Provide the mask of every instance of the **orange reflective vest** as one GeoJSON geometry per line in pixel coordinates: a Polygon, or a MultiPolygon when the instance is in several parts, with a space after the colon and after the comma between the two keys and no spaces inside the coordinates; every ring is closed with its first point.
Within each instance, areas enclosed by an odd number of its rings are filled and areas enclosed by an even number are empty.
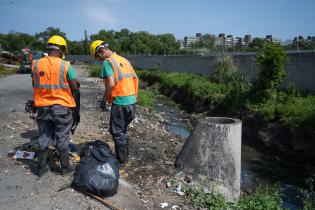
{"type": "Polygon", "coordinates": [[[51,106],[56,104],[61,105],[67,107],[76,107],[76,104],[71,92],[66,76],[70,63],[56,57],[49,56],[33,61],[32,70],[32,76],[34,92],[34,103],[35,107],[51,106]]]}
{"type": "Polygon", "coordinates": [[[128,60],[120,56],[115,53],[113,53],[107,60],[111,63],[113,68],[114,74],[115,85],[112,90],[111,95],[108,100],[109,103],[113,103],[112,102],[116,96],[125,96],[138,95],[138,78],[132,66],[128,60]]]}

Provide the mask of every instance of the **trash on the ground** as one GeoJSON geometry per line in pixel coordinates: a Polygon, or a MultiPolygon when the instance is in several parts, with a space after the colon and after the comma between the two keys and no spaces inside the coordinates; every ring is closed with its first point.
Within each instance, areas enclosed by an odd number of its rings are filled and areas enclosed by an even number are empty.
{"type": "Polygon", "coordinates": [[[18,150],[17,150],[15,154],[15,155],[12,156],[13,159],[27,159],[31,160],[34,159],[35,153],[35,152],[22,151],[18,150]]]}
{"type": "Polygon", "coordinates": [[[181,190],[181,185],[179,184],[176,189],[175,191],[178,195],[183,196],[186,194],[181,190]]]}
{"type": "Polygon", "coordinates": [[[174,165],[174,162],[172,161],[165,161],[163,162],[167,165],[174,165]]]}
{"type": "Polygon", "coordinates": [[[186,194],[182,191],[178,191],[177,194],[181,196],[184,196],[186,194]]]}
{"type": "Polygon", "coordinates": [[[172,186],[171,182],[167,182],[166,184],[167,188],[170,188],[172,186]]]}
{"type": "Polygon", "coordinates": [[[170,208],[173,210],[181,210],[181,209],[178,205],[174,205],[170,208]]]}
{"type": "Polygon", "coordinates": [[[190,183],[192,179],[192,176],[187,175],[186,177],[185,175],[184,181],[188,183],[190,183]]]}
{"type": "Polygon", "coordinates": [[[168,203],[164,202],[160,204],[160,207],[164,209],[164,208],[169,206],[168,203]]]}
{"type": "Polygon", "coordinates": [[[119,182],[118,183],[119,175],[119,170],[120,164],[111,150],[108,144],[104,142],[100,141],[95,141],[90,143],[85,147],[84,152],[81,156],[81,160],[77,166],[72,183],[72,185],[83,190],[88,191],[100,196],[111,196],[117,193],[119,182]]]}

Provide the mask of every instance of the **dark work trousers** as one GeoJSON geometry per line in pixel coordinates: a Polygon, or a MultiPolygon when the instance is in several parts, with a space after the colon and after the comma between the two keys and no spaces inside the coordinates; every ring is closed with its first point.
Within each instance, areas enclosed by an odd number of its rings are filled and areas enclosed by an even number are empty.
{"type": "Polygon", "coordinates": [[[39,130],[39,138],[38,136],[40,150],[45,150],[52,142],[55,138],[58,150],[68,149],[70,136],[69,136],[73,121],[71,110],[70,108],[58,105],[52,105],[54,106],[42,107],[37,108],[37,115],[36,120],[39,130]]]}
{"type": "Polygon", "coordinates": [[[129,137],[127,133],[128,126],[134,118],[135,117],[136,109],[136,104],[128,105],[120,105],[112,104],[111,110],[110,121],[110,132],[113,138],[115,144],[115,148],[116,156],[120,163],[125,163],[127,160],[129,152],[129,147],[128,149],[129,141],[129,137]]]}

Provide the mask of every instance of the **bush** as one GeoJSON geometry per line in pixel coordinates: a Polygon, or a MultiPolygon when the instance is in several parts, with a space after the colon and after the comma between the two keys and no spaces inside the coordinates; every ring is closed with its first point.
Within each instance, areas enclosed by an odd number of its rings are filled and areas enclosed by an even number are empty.
{"type": "Polygon", "coordinates": [[[226,84],[232,80],[233,80],[237,71],[237,69],[232,58],[228,56],[223,56],[225,57],[218,57],[215,62],[215,70],[211,76],[210,75],[210,80],[217,83],[222,84],[226,84]]]}
{"type": "Polygon", "coordinates": [[[305,132],[314,137],[315,137],[314,125],[315,123],[315,96],[308,96],[304,97],[300,96],[293,96],[289,95],[284,92],[278,92],[276,99],[266,101],[265,103],[254,104],[247,106],[251,111],[255,113],[260,113],[268,120],[279,120],[289,126],[292,130],[296,132],[300,131],[305,133],[305,132]]]}
{"type": "Polygon", "coordinates": [[[260,69],[260,73],[258,77],[257,83],[255,85],[255,95],[257,101],[262,102],[276,97],[278,87],[286,75],[285,71],[284,66],[287,60],[287,55],[283,48],[278,44],[270,42],[265,42],[257,58],[258,65],[260,69]]]}
{"type": "Polygon", "coordinates": [[[200,184],[193,188],[192,188],[185,186],[183,189],[188,198],[188,201],[194,205],[196,207],[200,207],[209,209],[214,210],[220,210],[227,209],[228,205],[225,201],[223,195],[222,195],[215,191],[214,190],[210,191],[207,190],[206,185],[212,186],[213,189],[213,185],[210,181],[208,184],[206,179],[200,183],[200,184]]]}
{"type": "Polygon", "coordinates": [[[152,108],[154,104],[155,99],[155,95],[152,91],[140,89],[139,90],[138,105],[143,106],[148,108],[152,108]]]}
{"type": "Polygon", "coordinates": [[[281,196],[282,194],[281,189],[279,185],[275,185],[272,187],[264,186],[260,186],[256,189],[255,193],[251,194],[248,196],[240,198],[236,203],[234,207],[235,209],[240,210],[282,210],[282,201],[281,196]]]}
{"type": "Polygon", "coordinates": [[[225,203],[223,195],[213,190],[207,190],[206,186],[210,186],[210,188],[215,189],[213,183],[203,180],[200,184],[195,187],[184,186],[183,189],[186,194],[188,201],[196,207],[206,208],[213,210],[275,210],[282,210],[282,193],[279,184],[277,184],[271,187],[259,185],[254,193],[243,197],[238,198],[234,203],[225,203]]]}

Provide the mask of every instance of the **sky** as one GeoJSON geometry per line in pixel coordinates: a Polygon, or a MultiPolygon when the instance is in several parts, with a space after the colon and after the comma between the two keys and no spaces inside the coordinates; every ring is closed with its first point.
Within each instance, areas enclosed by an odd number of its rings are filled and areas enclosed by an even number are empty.
{"type": "Polygon", "coordinates": [[[268,34],[272,34],[274,38],[279,38],[283,40],[292,39],[297,35],[308,36],[315,36],[315,0],[226,0],[222,1],[218,0],[0,0],[0,33],[6,34],[11,31],[27,33],[33,35],[37,32],[41,32],[50,26],[59,28],[66,33],[68,40],[80,40],[84,38],[84,30],[87,30],[88,35],[94,34],[103,29],[119,31],[124,28],[126,28],[133,32],[142,31],[146,31],[153,34],[173,33],[177,39],[182,39],[186,36],[193,36],[197,33],[218,35],[220,33],[229,34],[242,37],[246,34],[250,34],[254,37],[264,37],[268,34]]]}

